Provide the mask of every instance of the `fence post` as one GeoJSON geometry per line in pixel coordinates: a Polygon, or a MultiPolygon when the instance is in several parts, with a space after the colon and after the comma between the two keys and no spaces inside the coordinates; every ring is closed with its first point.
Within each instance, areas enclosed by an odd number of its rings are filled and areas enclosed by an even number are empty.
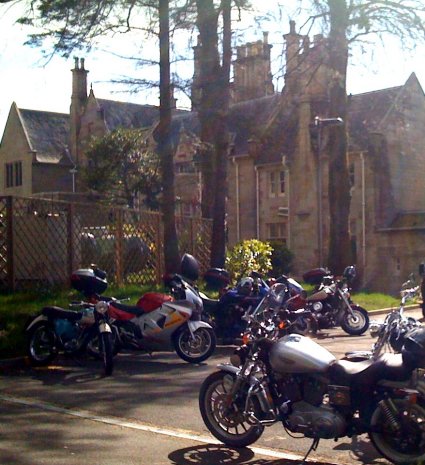
{"type": "Polygon", "coordinates": [[[74,224],[75,208],[72,203],[68,203],[67,214],[67,240],[68,262],[68,276],[72,276],[71,275],[74,269],[74,261],[75,257],[74,240],[73,232],[74,228],[73,226],[74,224]]]}
{"type": "Polygon", "coordinates": [[[8,287],[10,291],[15,291],[15,278],[14,255],[14,240],[13,207],[13,196],[6,196],[6,207],[7,229],[7,236],[6,240],[7,248],[7,273],[8,287]]]}
{"type": "Polygon", "coordinates": [[[121,208],[114,209],[116,214],[115,229],[115,258],[116,278],[116,282],[118,286],[123,285],[123,212],[121,208]]]}
{"type": "Polygon", "coordinates": [[[162,280],[162,274],[163,276],[162,267],[162,251],[161,247],[162,243],[162,232],[161,228],[162,224],[162,214],[157,214],[156,240],[156,278],[157,284],[160,284],[162,280]]]}

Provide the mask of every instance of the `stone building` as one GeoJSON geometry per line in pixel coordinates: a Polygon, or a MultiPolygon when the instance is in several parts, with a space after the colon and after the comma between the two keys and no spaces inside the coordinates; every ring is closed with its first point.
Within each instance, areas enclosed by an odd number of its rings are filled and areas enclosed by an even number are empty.
{"type": "MultiPolygon", "coordinates": [[[[319,149],[316,122],[339,115],[329,115],[327,109],[327,90],[330,77],[326,64],[326,41],[320,34],[312,41],[296,33],[295,24],[291,21],[289,33],[285,35],[286,72],[283,92],[275,92],[271,77],[270,46],[266,33],[262,40],[238,47],[234,64],[234,78],[229,122],[232,142],[228,160],[227,224],[229,245],[248,238],[284,241],[295,255],[295,273],[300,274],[310,268],[325,264],[329,227],[328,189],[327,128],[321,128],[319,149]]],[[[361,286],[374,290],[396,292],[409,273],[416,271],[419,263],[425,259],[425,184],[421,179],[425,156],[425,95],[416,77],[413,73],[402,86],[349,96],[348,118],[351,203],[350,224],[361,286]]],[[[0,192],[4,195],[29,195],[49,191],[70,191],[75,183],[75,168],[84,163],[84,146],[92,135],[100,135],[119,127],[152,127],[158,120],[158,107],[98,99],[87,85],[87,71],[83,60],[77,59],[74,65],[70,115],[19,109],[12,105],[0,148],[0,161],[4,174],[0,183],[0,192]]],[[[177,204],[180,213],[200,215],[201,178],[197,168],[198,124],[196,109],[200,94],[196,79],[199,75],[199,43],[194,50],[193,111],[187,112],[175,109],[173,119],[177,204]]]]}

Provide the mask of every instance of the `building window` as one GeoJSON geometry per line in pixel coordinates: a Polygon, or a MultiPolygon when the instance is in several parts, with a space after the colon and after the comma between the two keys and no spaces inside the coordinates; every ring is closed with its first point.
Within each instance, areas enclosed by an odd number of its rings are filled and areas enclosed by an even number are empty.
{"type": "Polygon", "coordinates": [[[279,171],[269,172],[269,194],[272,198],[273,197],[286,194],[285,193],[285,173],[284,169],[279,171]]]}
{"type": "Polygon", "coordinates": [[[19,162],[7,163],[5,165],[5,178],[6,188],[9,188],[22,185],[22,163],[20,160],[19,162]]]}
{"type": "Polygon", "coordinates": [[[272,240],[277,239],[284,240],[282,241],[286,242],[286,223],[281,222],[283,223],[268,223],[267,226],[267,238],[272,240]]]}

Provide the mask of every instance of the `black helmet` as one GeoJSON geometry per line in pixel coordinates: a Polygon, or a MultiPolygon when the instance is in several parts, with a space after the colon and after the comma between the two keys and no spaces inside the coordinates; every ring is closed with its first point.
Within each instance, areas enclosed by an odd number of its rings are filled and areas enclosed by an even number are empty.
{"type": "Polygon", "coordinates": [[[412,330],[408,332],[405,336],[404,346],[402,350],[403,357],[403,361],[411,366],[415,368],[420,368],[425,367],[425,327],[420,327],[412,330]]]}
{"type": "Polygon", "coordinates": [[[199,264],[197,260],[191,254],[185,253],[181,260],[181,275],[191,281],[196,281],[199,276],[199,264]]]}

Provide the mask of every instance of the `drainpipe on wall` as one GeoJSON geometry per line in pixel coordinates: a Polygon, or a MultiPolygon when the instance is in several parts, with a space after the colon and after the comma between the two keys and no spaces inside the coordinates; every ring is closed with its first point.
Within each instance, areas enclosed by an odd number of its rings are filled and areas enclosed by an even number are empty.
{"type": "Polygon", "coordinates": [[[259,171],[257,166],[255,166],[256,184],[256,233],[257,239],[260,239],[260,223],[259,202],[259,171]]]}
{"type": "Polygon", "coordinates": [[[362,195],[361,206],[362,204],[362,254],[363,276],[363,286],[366,281],[366,224],[366,203],[365,180],[365,166],[364,153],[360,151],[361,169],[362,195]]]}
{"type": "Polygon", "coordinates": [[[236,231],[237,241],[235,242],[240,242],[240,202],[239,181],[239,167],[235,157],[234,158],[233,156],[232,161],[235,166],[235,180],[236,202],[236,231]]]}

